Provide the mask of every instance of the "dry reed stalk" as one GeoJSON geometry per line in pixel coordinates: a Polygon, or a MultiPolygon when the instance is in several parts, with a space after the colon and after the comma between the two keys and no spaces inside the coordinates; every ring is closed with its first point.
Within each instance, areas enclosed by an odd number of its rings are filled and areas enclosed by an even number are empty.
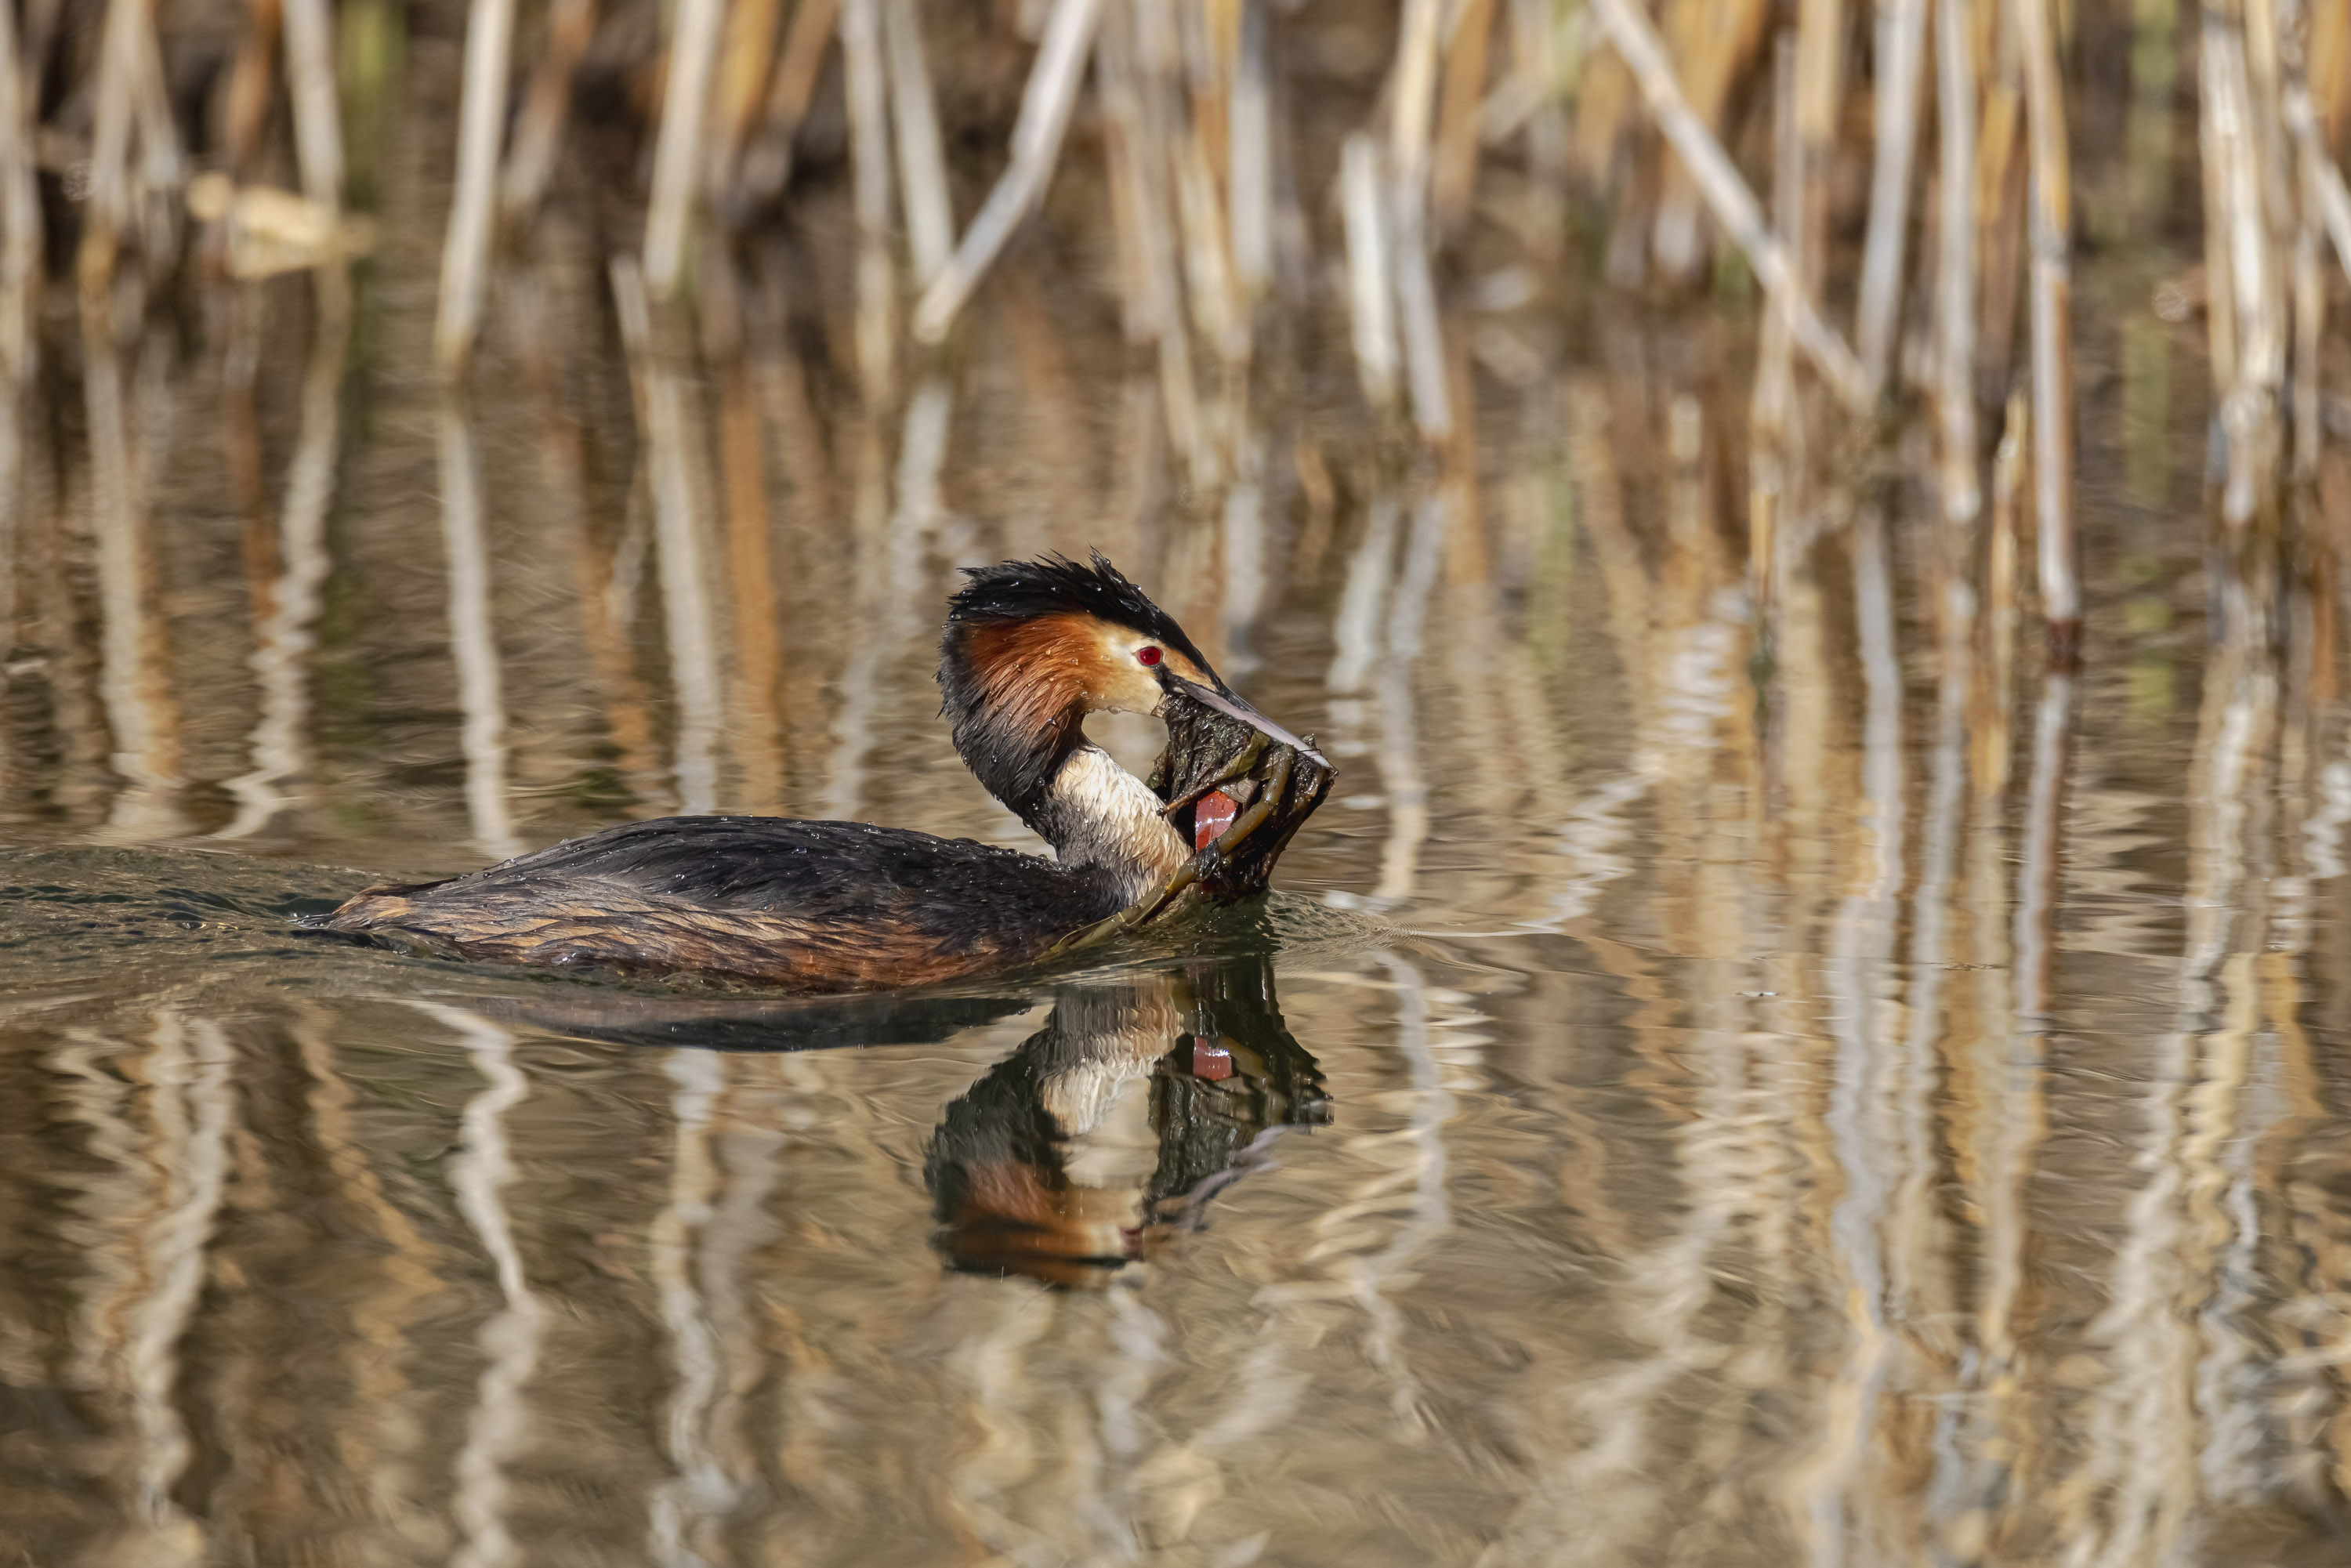
{"type": "Polygon", "coordinates": [[[799,0],[768,90],[761,127],[741,162],[728,202],[730,212],[738,212],[774,199],[788,183],[792,165],[793,143],[814,94],[825,57],[836,30],[839,0],[799,0]]]}
{"type": "MultiPolygon", "coordinates": [[[[1475,421],[1463,419],[1453,439],[1442,449],[1443,467],[1441,478],[1452,520],[1445,542],[1446,581],[1460,587],[1490,587],[1493,578],[1485,522],[1487,513],[1479,486],[1479,458],[1475,421]]],[[[1446,343],[1448,393],[1454,407],[1467,410],[1475,407],[1471,350],[1464,334],[1454,334],[1446,343]]]]}
{"type": "Polygon", "coordinates": [[[1512,65],[1520,78],[1530,82],[1532,106],[1526,118],[1528,172],[1525,226],[1538,257],[1548,260],[1557,250],[1563,235],[1569,152],[1568,122],[1560,99],[1558,57],[1548,0],[1510,0],[1512,65]]]}
{"type": "Polygon", "coordinates": [[[1509,0],[1509,37],[1505,65],[1497,81],[1477,105],[1475,131],[1478,141],[1487,148],[1504,146],[1525,127],[1532,116],[1555,96],[1557,85],[1550,37],[1551,29],[1543,0],[1509,0]]]}
{"type": "Polygon", "coordinates": [[[2347,277],[2351,276],[2351,190],[2347,190],[2340,167],[2327,150],[2327,133],[2311,95],[2307,81],[2298,76],[2289,81],[2281,107],[2284,121],[2298,149],[2304,182],[2304,221],[2324,226],[2347,277]]]}
{"type": "Polygon", "coordinates": [[[2065,796],[2071,770],[2076,678],[2066,664],[2059,662],[2046,673],[2036,715],[2012,925],[2015,1027],[2021,1049],[2030,1051],[2035,1062],[2043,1059],[2056,1024],[2051,1009],[2055,989],[2065,796]]]}
{"type": "Polygon", "coordinates": [[[2311,162],[2315,196],[2325,228],[2347,276],[2351,276],[2351,190],[2347,190],[2342,171],[2321,150],[2311,162]]]}
{"type": "Polygon", "coordinates": [[[333,28],[325,0],[283,0],[287,76],[303,193],[311,201],[333,213],[340,210],[344,179],[341,112],[338,100],[333,28]]]}
{"type": "MultiPolygon", "coordinates": [[[[2258,183],[2256,188],[2273,246],[2281,243],[2294,229],[2297,208],[2294,166],[2281,110],[2288,51],[2299,57],[2298,0],[2242,0],[2242,24],[2251,130],[2258,183]]],[[[2280,319],[2281,334],[2285,330],[2284,268],[2277,267],[2272,276],[2273,309],[2280,319]]]]}
{"type": "Polygon", "coordinates": [[[280,0],[250,0],[246,21],[221,100],[221,141],[227,168],[235,177],[249,177],[272,101],[272,60],[277,42],[282,16],[280,0]]]}
{"type": "Polygon", "coordinates": [[[731,355],[717,375],[720,466],[724,486],[728,590],[733,601],[728,624],[734,629],[737,723],[732,749],[742,772],[743,808],[762,812],[780,810],[784,801],[779,682],[784,666],[770,543],[770,517],[760,421],[750,374],[740,354],[731,355]]]}
{"type": "Polygon", "coordinates": [[[1613,51],[1596,51],[1583,63],[1574,88],[1574,120],[1569,135],[1569,154],[1577,174],[1597,185],[1611,177],[1620,147],[1635,117],[1635,91],[1630,70],[1613,51]]]}
{"type": "Polygon", "coordinates": [[[1188,97],[1188,126],[1199,144],[1204,165],[1212,171],[1229,171],[1231,160],[1231,81],[1238,56],[1239,12],[1246,0],[1200,0],[1200,4],[1173,7],[1188,97]]]}
{"type": "MultiPolygon", "coordinates": [[[[1731,91],[1761,45],[1771,7],[1761,0],[1677,0],[1667,13],[1664,36],[1670,40],[1678,78],[1694,112],[1718,140],[1731,91]]],[[[1651,250],[1659,270],[1670,278],[1688,279],[1707,259],[1701,220],[1703,198],[1689,171],[1677,160],[1668,160],[1660,172],[1660,185],[1651,233],[1651,250]]]]}
{"type": "Polygon", "coordinates": [[[757,125],[771,74],[782,0],[731,0],[726,10],[712,94],[712,141],[706,152],[703,178],[705,203],[714,213],[725,213],[725,202],[734,187],[742,150],[757,125]]]}
{"type": "Polygon", "coordinates": [[[2338,150],[2344,142],[2346,125],[2351,125],[2351,7],[2322,3],[2310,5],[2308,13],[2304,80],[2315,85],[2319,95],[2314,105],[2318,131],[2324,146],[2338,150]]]}
{"type": "MultiPolygon", "coordinates": [[[[1748,575],[1750,616],[1759,628],[1770,625],[1778,549],[1778,522],[1791,475],[1794,382],[1791,316],[1780,299],[1768,301],[1751,391],[1750,456],[1750,529],[1748,575]]],[[[1801,225],[1802,152],[1795,120],[1797,47],[1793,34],[1782,31],[1773,48],[1773,217],[1781,245],[1792,247],[1801,225]]]]}
{"type": "Polygon", "coordinates": [[[149,0],[142,26],[137,29],[136,122],[139,154],[139,219],[141,245],[148,257],[166,265],[176,256],[182,210],[181,193],[188,180],[189,158],[182,141],[156,21],[162,0],[149,0]]]}
{"type": "Polygon", "coordinates": [[[879,0],[841,0],[839,25],[851,142],[853,207],[857,230],[855,344],[863,393],[870,409],[884,408],[893,397],[897,332],[897,283],[891,248],[892,169],[886,83],[880,33],[879,0]]]}
{"type": "Polygon", "coordinates": [[[1405,0],[1392,87],[1389,151],[1391,247],[1388,256],[1395,285],[1407,388],[1416,426],[1426,440],[1442,441],[1451,436],[1453,422],[1426,223],[1442,6],[1439,0],[1405,0]]]}
{"type": "Polygon", "coordinates": [[[1141,271],[1129,320],[1156,343],[1161,397],[1169,441],[1186,462],[1196,484],[1205,487],[1213,477],[1215,460],[1203,438],[1185,302],[1172,230],[1170,179],[1175,163],[1171,81],[1175,47],[1159,8],[1113,5],[1103,20],[1097,45],[1097,68],[1104,109],[1113,127],[1112,141],[1132,200],[1135,259],[1141,271]]]}
{"type": "Polygon", "coordinates": [[[2083,612],[2073,509],[2073,379],[2070,313],[2070,168],[2063,95],[2046,0],[2011,0],[2023,57],[2031,169],[2032,374],[2033,402],[2033,465],[2040,589],[2052,649],[2062,665],[2073,657],[2083,612]]]}
{"type": "Polygon", "coordinates": [[[1371,134],[1359,132],[1347,139],[1342,152],[1341,194],[1348,267],[1352,340],[1360,382],[1368,404],[1384,413],[1395,405],[1399,361],[1385,187],[1379,144],[1371,134]]]}
{"type": "Polygon", "coordinates": [[[512,141],[501,183],[498,203],[510,222],[535,209],[553,175],[569,113],[574,74],[594,34],[598,0],[550,0],[547,16],[545,38],[516,118],[512,141]]]}
{"type": "Polygon", "coordinates": [[[1805,152],[1802,238],[1793,257],[1801,281],[1808,291],[1818,286],[1823,276],[1827,227],[1828,174],[1835,146],[1843,95],[1847,32],[1844,0],[1797,0],[1797,131],[1805,152]]]}
{"type": "Polygon", "coordinates": [[[1997,406],[2009,395],[2017,304],[2021,297],[2027,184],[2026,162],[2019,154],[2023,133],[2023,68],[2008,0],[1977,0],[1976,57],[1985,83],[1976,160],[1979,275],[1977,393],[1980,407],[1997,406]]]}
{"type": "Polygon", "coordinates": [[[1436,245],[1444,246],[1458,238],[1467,225],[1472,209],[1479,152],[1478,118],[1487,71],[1495,0],[1460,0],[1453,8],[1444,48],[1445,57],[1437,116],[1429,208],[1436,245]]]}
{"type": "Polygon", "coordinates": [[[2158,224],[2166,213],[2173,168],[2173,106],[2178,70],[2177,49],[2178,5],[2139,0],[2131,7],[2130,103],[2126,138],[2129,213],[2135,223],[2158,224]]]}
{"type": "Polygon", "coordinates": [[[1113,559],[1136,560],[1138,572],[1157,576],[1153,519],[1166,496],[1170,455],[1158,384],[1154,373],[1135,370],[1123,378],[1116,431],[1113,441],[1108,500],[1101,508],[1095,528],[1102,547],[1113,559]]]}
{"type": "MultiPolygon", "coordinates": [[[[0,3],[0,407],[1,442],[14,436],[16,392],[29,381],[35,365],[37,295],[41,281],[42,217],[33,162],[34,107],[25,88],[27,73],[19,57],[17,28],[11,6],[0,3]]],[[[13,518],[16,503],[14,460],[0,467],[0,518],[13,518]]],[[[13,556],[0,556],[0,576],[14,573],[13,556]]],[[[7,642],[7,627],[0,622],[0,644],[7,642]]]]}
{"type": "Polygon", "coordinates": [[[1230,367],[1245,364],[1250,352],[1249,315],[1232,268],[1226,213],[1218,196],[1209,142],[1201,117],[1194,116],[1188,134],[1173,139],[1175,186],[1187,298],[1199,334],[1230,367]]]}
{"type": "Polygon", "coordinates": [[[2223,520],[2233,528],[2246,524],[2267,490],[2276,456],[2275,407],[2283,380],[2285,344],[2276,267],[2261,181],[2253,106],[2242,32],[2207,14],[2200,50],[2201,129],[2205,162],[2208,275],[2213,374],[2230,458],[2222,501],[2223,520]]]}
{"type": "Polygon", "coordinates": [[[649,292],[633,261],[623,255],[611,262],[611,276],[617,313],[638,393],[664,614],[665,642],[676,698],[675,774],[681,811],[699,815],[716,810],[718,785],[716,750],[721,721],[720,657],[695,474],[705,450],[691,420],[688,388],[664,345],[656,342],[649,292]]]}
{"type": "Polygon", "coordinates": [[[434,340],[436,366],[444,380],[461,375],[477,334],[493,237],[492,209],[503,129],[516,0],[477,0],[469,14],[460,118],[457,172],[444,256],[434,340]]]}
{"type": "Polygon", "coordinates": [[[1131,345],[1155,342],[1171,316],[1152,253],[1153,244],[1165,244],[1164,224],[1154,229],[1155,215],[1145,199],[1150,179],[1143,165],[1145,131],[1125,26],[1126,9],[1115,4],[1105,16],[1096,39],[1095,80],[1103,124],[1106,172],[1117,257],[1123,335],[1131,345]]]}
{"type": "Polygon", "coordinates": [[[251,662],[261,698],[251,741],[252,769],[226,785],[239,803],[236,816],[214,837],[235,840],[256,832],[294,802],[278,785],[305,772],[312,748],[308,736],[315,625],[322,608],[320,591],[331,567],[326,523],[334,491],[339,451],[343,374],[350,337],[347,281],[340,277],[342,264],[335,261],[320,270],[339,275],[330,282],[321,277],[320,296],[338,304],[323,311],[304,373],[298,439],[287,472],[273,558],[282,563],[282,574],[256,599],[259,634],[251,662]]]}
{"type": "Polygon", "coordinates": [[[932,83],[925,56],[920,17],[914,0],[881,0],[883,41],[910,256],[916,287],[925,287],[944,270],[954,250],[955,221],[932,83]]]}
{"type": "Polygon", "coordinates": [[[1866,412],[1873,400],[1862,367],[1844,340],[1823,319],[1801,284],[1788,251],[1766,226],[1754,197],[1726,152],[1700,123],[1681,95],[1654,30],[1630,0],[1593,0],[1593,15],[1637,80],[1660,130],[1698,181],[1717,220],[1747,256],[1750,267],[1776,304],[1788,311],[1793,339],[1840,400],[1855,412],[1866,412]]]}
{"type": "Polygon", "coordinates": [[[1021,220],[1040,199],[1055,162],[1075,100],[1101,0],[1055,0],[1026,89],[1011,141],[1011,161],[966,232],[949,265],[923,295],[913,319],[915,338],[929,345],[943,341],[969,296],[1021,220]]]}
{"type": "Polygon", "coordinates": [[[187,831],[181,807],[182,727],[171,687],[171,664],[152,528],[151,482],[161,455],[147,448],[148,421],[141,417],[152,399],[161,396],[162,339],[152,340],[134,359],[122,344],[131,335],[106,314],[113,298],[84,292],[84,397],[90,454],[89,517],[101,616],[100,691],[113,743],[110,767],[124,787],[109,811],[108,836],[131,841],[175,836],[187,831]]]}
{"type": "Polygon", "coordinates": [[[1212,0],[1207,7],[1178,12],[1186,26],[1173,28],[1153,19],[1154,6],[1142,8],[1144,59],[1158,87],[1159,124],[1165,129],[1189,317],[1200,338],[1215,350],[1226,368],[1219,392],[1203,404],[1200,466],[1211,485],[1221,483],[1235,452],[1232,392],[1251,353],[1253,314],[1236,274],[1226,193],[1218,182],[1218,171],[1230,172],[1233,157],[1228,65],[1238,47],[1238,0],[1212,0]],[[1188,81],[1188,94],[1179,89],[1178,81],[1188,81]]]}
{"type": "Polygon", "coordinates": [[[1134,137],[1129,171],[1135,198],[1136,240],[1150,278],[1150,308],[1159,355],[1159,398],[1165,413],[1169,441],[1184,459],[1196,486],[1213,486],[1218,459],[1201,433],[1199,389],[1192,371],[1192,342],[1178,258],[1171,183],[1176,169],[1176,41],[1159,6],[1136,10],[1115,4],[1104,20],[1100,64],[1106,92],[1120,84],[1134,103],[1134,137]]]}
{"type": "Polygon", "coordinates": [[[1270,286],[1286,320],[1295,319],[1311,306],[1311,280],[1328,272],[1318,264],[1315,225],[1310,219],[1302,200],[1295,117],[1298,99],[1272,44],[1269,41],[1267,57],[1270,221],[1269,244],[1274,270],[1270,286]]]}
{"type": "Polygon", "coordinates": [[[1868,224],[1856,312],[1855,349],[1873,388],[1883,388],[1889,366],[1901,294],[1912,171],[1917,145],[1928,0],[1878,0],[1876,34],[1876,80],[1874,99],[1876,152],[1868,224]]]}
{"type": "MultiPolygon", "coordinates": [[[[41,279],[41,217],[32,161],[32,129],[13,7],[0,2],[0,697],[8,685],[7,655],[16,645],[20,517],[29,488],[24,471],[27,392],[36,368],[37,291],[41,279]]],[[[5,727],[0,727],[0,787],[6,783],[10,749],[5,727]]]]}
{"type": "Polygon", "coordinates": [[[587,434],[561,397],[555,337],[549,323],[547,269],[541,268],[515,290],[522,368],[538,439],[541,476],[557,522],[549,539],[557,554],[569,558],[580,641],[587,654],[592,685],[604,708],[606,733],[624,785],[641,800],[663,788],[644,683],[638,675],[622,618],[614,614],[614,550],[593,528],[587,434]]]}
{"type": "Polygon", "coordinates": [[[152,0],[110,0],[102,30],[95,90],[89,183],[78,271],[85,296],[102,290],[111,281],[117,255],[141,194],[132,154],[141,129],[140,101],[143,94],[147,49],[152,42],[152,0]]]}
{"type": "Polygon", "coordinates": [[[697,177],[711,112],[708,89],[716,69],[725,13],[725,0],[677,0],[669,44],[661,121],[657,132],[643,244],[643,281],[654,301],[674,300],[684,284],[694,198],[702,183],[697,177]]]}
{"type": "Polygon", "coordinates": [[[2019,574],[2018,506],[2025,478],[2030,415],[2027,397],[2020,389],[2007,402],[2001,437],[1993,459],[1990,536],[1986,565],[1985,632],[1988,643],[1986,706],[1976,721],[1977,754],[1973,771],[1979,794],[1994,795],[2004,789],[2008,779],[2016,627],[2019,618],[2019,574]]]}
{"type": "Polygon", "coordinates": [[[2323,434],[2319,361],[2325,328],[2325,283],[2322,264],[2324,241],[2315,223],[2315,188],[2304,182],[2312,195],[2296,233],[2293,257],[2294,331],[2293,405],[2294,439],[2293,470],[2295,480],[2306,483],[2315,477],[2323,434]]]}
{"type": "Polygon", "coordinates": [[[862,620],[862,634],[850,648],[833,685],[837,696],[832,727],[834,742],[818,809],[829,819],[854,821],[864,807],[869,757],[874,742],[874,721],[883,697],[885,672],[914,632],[912,606],[922,596],[925,551],[944,512],[938,484],[952,427],[953,392],[948,379],[935,369],[922,379],[904,405],[899,437],[893,507],[879,422],[869,416],[861,422],[856,478],[853,606],[862,620]]]}
{"type": "Polygon", "coordinates": [[[2314,119],[2309,98],[2299,5],[2289,1],[2281,18],[2286,36],[2281,45],[2282,80],[2279,85],[2278,127],[2284,140],[2283,156],[2293,166],[2297,200],[2292,209],[2294,240],[2292,268],[2294,477],[2305,485],[2316,478],[2323,432],[2319,361],[2324,334],[2325,307],[2324,193],[2318,162],[2324,152],[2306,132],[2314,119]]]}
{"type": "Polygon", "coordinates": [[[223,453],[231,492],[241,517],[241,557],[246,580],[250,618],[266,640],[266,624],[275,613],[280,568],[279,543],[267,505],[256,382],[259,355],[259,320],[262,300],[258,288],[229,288],[223,280],[224,309],[228,319],[221,361],[221,416],[223,453]]]}
{"type": "Polygon", "coordinates": [[[500,860],[519,852],[508,798],[508,747],[478,454],[469,419],[446,392],[436,412],[451,653],[455,669],[462,723],[459,740],[465,765],[465,792],[475,841],[483,852],[500,860]]]}
{"type": "Polygon", "coordinates": [[[1242,0],[1237,17],[1227,142],[1227,192],[1234,275],[1242,300],[1251,307],[1265,294],[1274,277],[1274,142],[1265,0],[1242,0]]]}
{"type": "Polygon", "coordinates": [[[1936,0],[1939,158],[1936,324],[1935,396],[1942,440],[1941,494],[1946,520],[1962,526],[1972,523],[1980,507],[1974,386],[1977,239],[1976,176],[1972,162],[1977,141],[1977,82],[1964,0],[1936,0]]]}

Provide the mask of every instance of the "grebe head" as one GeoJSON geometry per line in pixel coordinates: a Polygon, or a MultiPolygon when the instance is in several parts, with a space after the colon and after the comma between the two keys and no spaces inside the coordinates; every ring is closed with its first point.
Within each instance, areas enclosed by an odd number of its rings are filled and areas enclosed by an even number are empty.
{"type": "Polygon", "coordinates": [[[968,583],[951,599],[938,678],[959,749],[993,792],[1019,811],[1024,800],[1050,781],[1059,763],[1082,738],[1078,728],[1087,712],[1128,711],[1165,715],[1171,704],[1187,701],[1211,708],[1321,762],[1319,752],[1238,698],[1177,623],[1096,551],[1088,566],[1058,556],[967,570],[968,583]]]}

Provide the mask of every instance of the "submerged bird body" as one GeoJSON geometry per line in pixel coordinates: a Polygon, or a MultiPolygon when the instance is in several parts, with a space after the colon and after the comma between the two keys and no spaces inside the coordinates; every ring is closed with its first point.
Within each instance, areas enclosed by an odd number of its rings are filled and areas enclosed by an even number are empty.
{"type": "Polygon", "coordinates": [[[450,956],[557,967],[593,967],[815,989],[863,989],[930,983],[1002,967],[1038,955],[1073,926],[1114,915],[1125,903],[1103,875],[1000,847],[859,823],[734,817],[676,818],[612,828],[453,881],[363,894],[366,930],[394,944],[450,956]]]}
{"type": "Polygon", "coordinates": [[[470,959],[716,979],[809,990],[862,990],[935,983],[1027,963],[1105,922],[1154,917],[1181,893],[1226,902],[1260,891],[1282,844],[1325,792],[1332,774],[1319,754],[1235,698],[1172,621],[1098,556],[1091,569],[1058,559],[984,569],[952,600],[938,677],[957,747],[979,780],[1055,849],[1054,860],[977,842],[861,823],[747,817],[683,817],[614,827],[446,882],[368,889],[321,922],[325,929],[394,946],[470,959]],[[1244,761],[1210,758],[1207,790],[1173,768],[1158,794],[1084,738],[1084,714],[1113,708],[1159,712],[1191,734],[1203,718],[1251,740],[1244,761]],[[1197,848],[1193,795],[1230,806],[1241,795],[1259,801],[1249,835],[1222,825],[1230,816],[1199,814],[1197,848]]]}

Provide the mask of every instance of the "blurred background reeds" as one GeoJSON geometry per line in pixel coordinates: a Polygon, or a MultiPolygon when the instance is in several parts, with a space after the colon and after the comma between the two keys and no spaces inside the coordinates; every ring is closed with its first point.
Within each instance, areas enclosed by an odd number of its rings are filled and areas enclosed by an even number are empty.
{"type": "MultiPolygon", "coordinates": [[[[1916,568],[2008,615],[2038,615],[2062,664],[2080,637],[2075,255],[2106,258],[2138,371],[2197,336],[2211,392],[2210,496],[2176,525],[2257,554],[2299,533],[2346,419],[2327,313],[2351,275],[2351,24],[2341,6],[2287,0],[1402,0],[1393,6],[1324,0],[12,0],[0,20],[0,639],[16,647],[4,766],[68,817],[98,789],[115,834],[258,833],[306,771],[307,651],[319,632],[352,420],[394,382],[432,407],[451,646],[478,839],[511,845],[495,501],[481,475],[484,402],[531,405],[545,526],[528,570],[569,580],[618,777],[687,810],[779,801],[789,776],[791,547],[901,563],[853,572],[862,620],[894,638],[911,558],[934,548],[948,513],[925,486],[957,414],[959,370],[1005,333],[1024,368],[1081,351],[1126,370],[1112,545],[1165,516],[1203,519],[1235,623],[1280,585],[1264,561],[1321,557],[1335,507],[1385,473],[1475,487],[1475,403],[1552,375],[1624,313],[1699,327],[1718,386],[1751,386],[1745,412],[1684,431],[1729,497],[1761,656],[1771,657],[1777,584],[1844,507],[1844,479],[1931,453],[1943,527],[1916,568]],[[245,516],[255,695],[266,708],[225,825],[190,807],[155,493],[171,476],[170,406],[193,382],[218,403],[228,485],[245,516]]],[[[1447,544],[1447,571],[1485,571],[1500,541],[1480,522],[1447,544]]],[[[1056,417],[1025,375],[1017,417],[1056,417]]]]}

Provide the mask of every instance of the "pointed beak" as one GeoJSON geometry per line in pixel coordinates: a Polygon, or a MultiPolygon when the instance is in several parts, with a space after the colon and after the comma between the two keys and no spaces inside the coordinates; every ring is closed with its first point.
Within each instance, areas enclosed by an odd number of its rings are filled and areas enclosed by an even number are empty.
{"type": "Polygon", "coordinates": [[[1262,715],[1237,696],[1173,676],[1167,682],[1168,690],[1249,726],[1273,740],[1290,747],[1322,768],[1331,768],[1327,758],[1309,743],[1262,715]]]}

